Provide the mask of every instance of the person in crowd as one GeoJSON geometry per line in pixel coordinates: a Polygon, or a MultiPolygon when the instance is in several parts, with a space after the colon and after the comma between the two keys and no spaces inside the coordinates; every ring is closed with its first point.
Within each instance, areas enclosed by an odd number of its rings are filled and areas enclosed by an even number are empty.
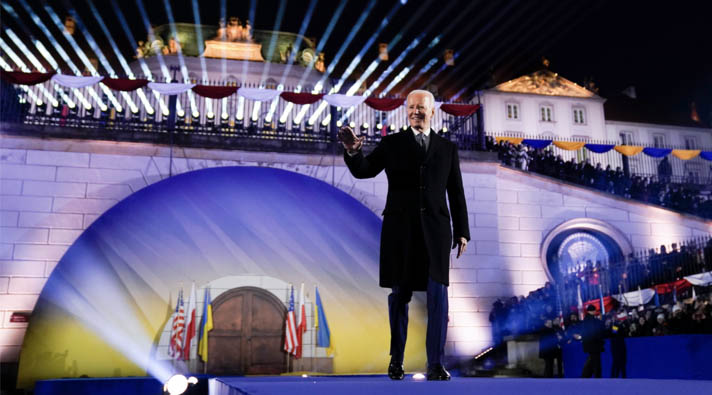
{"type": "Polygon", "coordinates": [[[608,320],[606,321],[606,325],[612,357],[611,378],[626,378],[627,352],[625,338],[628,334],[628,330],[626,322],[627,314],[624,310],[616,316],[616,321],[608,320]]]}
{"type": "Polygon", "coordinates": [[[590,303],[586,309],[586,316],[579,327],[581,332],[575,335],[576,340],[581,340],[584,353],[589,354],[584,366],[581,375],[582,378],[589,378],[593,377],[602,378],[601,369],[601,354],[604,350],[604,344],[605,328],[604,324],[596,315],[596,307],[590,303]]]}
{"type": "Polygon", "coordinates": [[[658,176],[661,182],[665,183],[669,183],[671,178],[672,172],[672,167],[668,160],[667,156],[665,156],[658,165],[658,176]]]}
{"type": "Polygon", "coordinates": [[[558,340],[556,331],[553,327],[553,323],[551,319],[547,319],[544,323],[544,327],[539,330],[539,358],[543,359],[545,363],[545,372],[544,376],[548,378],[554,377],[553,374],[554,359],[560,354],[557,351],[559,348],[558,340]]]}

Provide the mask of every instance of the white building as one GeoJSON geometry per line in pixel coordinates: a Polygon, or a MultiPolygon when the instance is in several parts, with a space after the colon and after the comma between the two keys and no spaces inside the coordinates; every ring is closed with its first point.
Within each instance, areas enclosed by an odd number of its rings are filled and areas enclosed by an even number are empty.
{"type": "MultiPolygon", "coordinates": [[[[693,150],[697,149],[712,150],[712,130],[689,118],[679,117],[666,117],[646,109],[642,103],[628,97],[605,99],[583,87],[547,70],[541,70],[503,83],[483,92],[482,98],[485,129],[488,135],[560,140],[574,140],[600,143],[638,145],[652,147],[693,150]]],[[[700,158],[683,161],[671,156],[670,161],[673,166],[673,176],[691,177],[699,182],[710,179],[710,163],[700,158]]],[[[593,162],[600,162],[605,167],[608,163],[614,168],[621,165],[621,155],[614,152],[598,155],[582,149],[577,152],[558,151],[566,159],[576,154],[578,160],[590,157],[593,162]]],[[[654,175],[658,160],[641,154],[629,158],[631,172],[654,175]]]]}

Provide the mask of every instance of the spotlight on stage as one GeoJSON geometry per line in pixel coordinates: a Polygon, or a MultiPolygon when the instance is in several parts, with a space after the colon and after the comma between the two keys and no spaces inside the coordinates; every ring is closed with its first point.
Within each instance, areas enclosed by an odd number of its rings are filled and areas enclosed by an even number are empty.
{"type": "Polygon", "coordinates": [[[364,122],[361,127],[361,128],[363,131],[367,131],[369,127],[369,126],[368,122],[364,122]]]}
{"type": "Polygon", "coordinates": [[[176,374],[169,379],[163,386],[164,391],[171,395],[179,395],[184,393],[187,389],[190,384],[195,384],[198,382],[197,378],[193,377],[186,378],[185,376],[180,374],[176,374]]]}
{"type": "Polygon", "coordinates": [[[389,128],[392,132],[395,131],[396,128],[394,124],[391,124],[389,127],[389,128]]]}
{"type": "Polygon", "coordinates": [[[426,378],[424,374],[422,373],[416,373],[412,376],[414,380],[424,380],[426,378]]]}
{"type": "Polygon", "coordinates": [[[404,131],[408,129],[408,126],[407,125],[403,125],[402,130],[404,131]]]}
{"type": "Polygon", "coordinates": [[[337,128],[341,128],[343,126],[343,122],[340,120],[339,119],[336,123],[337,128]]]}
{"type": "Polygon", "coordinates": [[[383,126],[380,122],[376,124],[375,129],[378,131],[382,129],[383,127],[383,126]]]}
{"type": "Polygon", "coordinates": [[[349,121],[349,126],[351,129],[355,129],[356,125],[355,122],[351,121],[350,123],[349,121]]]}

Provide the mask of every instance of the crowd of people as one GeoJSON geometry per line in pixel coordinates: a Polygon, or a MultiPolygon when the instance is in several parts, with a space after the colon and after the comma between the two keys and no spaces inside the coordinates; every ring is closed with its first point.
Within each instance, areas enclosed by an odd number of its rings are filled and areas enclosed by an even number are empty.
{"type": "Polygon", "coordinates": [[[497,143],[492,136],[488,136],[486,146],[489,151],[497,152],[499,160],[506,165],[526,171],[531,171],[593,188],[627,198],[663,206],[672,209],[697,215],[706,218],[712,218],[712,196],[702,194],[697,184],[700,180],[691,179],[684,183],[673,183],[671,175],[671,166],[665,157],[658,166],[659,175],[655,177],[644,177],[632,174],[628,177],[620,167],[613,169],[609,164],[605,168],[599,163],[593,165],[589,159],[577,162],[573,158],[566,161],[559,155],[555,155],[551,150],[531,148],[523,144],[515,145],[503,140],[497,143]]]}
{"type": "Polygon", "coordinates": [[[674,243],[668,248],[662,244],[660,248],[630,254],[625,259],[607,263],[587,261],[561,277],[560,297],[565,305],[576,304],[579,291],[583,300],[597,299],[600,295],[614,295],[633,291],[639,288],[648,288],[655,284],[661,284],[679,280],[686,276],[703,272],[712,271],[712,238],[689,240],[683,243],[674,243]]]}
{"type": "MultiPolygon", "coordinates": [[[[513,297],[506,300],[496,300],[489,317],[492,327],[495,344],[501,344],[505,337],[532,334],[539,335],[539,357],[545,360],[545,376],[553,377],[553,360],[557,361],[559,378],[562,376],[561,361],[561,350],[566,344],[581,340],[581,333],[586,332],[580,319],[585,313],[568,309],[565,316],[557,307],[555,288],[549,282],[545,287],[532,292],[526,297],[513,297]]],[[[606,312],[599,317],[603,324],[604,331],[601,336],[610,339],[611,352],[615,355],[617,347],[625,347],[619,343],[627,337],[659,336],[681,334],[712,334],[712,309],[710,287],[698,287],[699,293],[675,303],[635,307],[621,306],[606,312]]],[[[625,377],[624,367],[622,372],[612,372],[610,377],[625,377]]],[[[593,305],[589,305],[589,309],[599,312],[593,305]]]]}

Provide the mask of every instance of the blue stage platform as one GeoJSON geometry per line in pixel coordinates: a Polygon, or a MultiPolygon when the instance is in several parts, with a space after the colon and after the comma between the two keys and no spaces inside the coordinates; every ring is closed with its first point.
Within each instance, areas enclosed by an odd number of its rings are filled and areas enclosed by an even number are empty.
{"type": "Polygon", "coordinates": [[[403,381],[398,382],[389,380],[385,375],[374,376],[288,377],[220,377],[211,379],[208,386],[210,395],[247,395],[270,394],[308,395],[331,394],[343,395],[360,394],[382,394],[386,395],[401,394],[415,395],[424,394],[450,394],[545,395],[563,394],[590,395],[629,395],[712,394],[712,381],[673,380],[619,379],[539,379],[517,378],[470,378],[454,377],[450,382],[438,382],[416,381],[410,375],[403,381]]]}

